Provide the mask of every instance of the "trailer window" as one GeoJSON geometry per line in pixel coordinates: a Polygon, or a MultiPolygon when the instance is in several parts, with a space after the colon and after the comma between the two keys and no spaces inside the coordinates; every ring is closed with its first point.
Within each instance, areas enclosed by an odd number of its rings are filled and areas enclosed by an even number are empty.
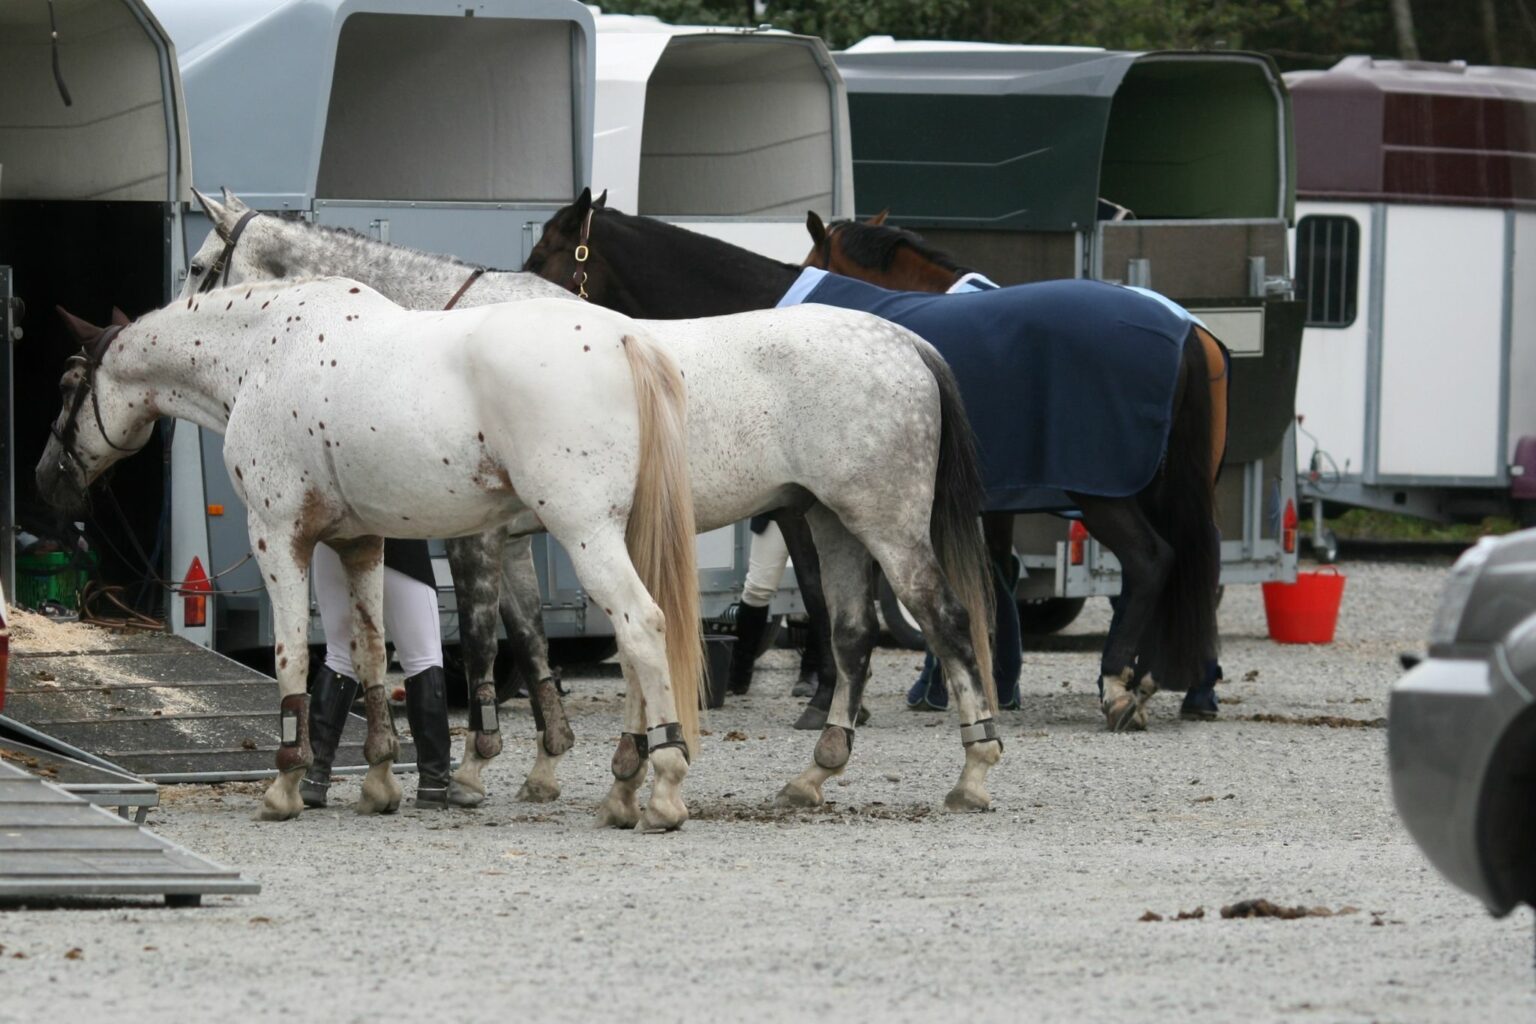
{"type": "Polygon", "coordinates": [[[1306,304],[1306,326],[1344,328],[1355,322],[1357,311],[1359,247],[1360,226],[1353,218],[1344,216],[1306,216],[1297,225],[1296,245],[1297,289],[1306,304]]]}

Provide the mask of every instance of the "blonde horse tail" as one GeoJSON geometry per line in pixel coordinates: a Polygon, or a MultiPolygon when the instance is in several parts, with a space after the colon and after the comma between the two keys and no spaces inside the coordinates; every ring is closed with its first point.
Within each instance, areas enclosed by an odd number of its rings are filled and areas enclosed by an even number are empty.
{"type": "Polygon", "coordinates": [[[665,648],[677,719],[685,734],[690,754],[697,754],[701,684],[705,667],[700,617],[694,511],[688,461],[685,382],[672,358],[645,336],[625,335],[624,346],[636,392],[640,430],[640,461],[632,506],[626,530],[626,545],[639,577],[665,616],[665,648]]]}
{"type": "Polygon", "coordinates": [[[930,521],[930,537],[939,565],[956,597],[967,611],[970,638],[989,710],[998,713],[997,687],[993,673],[990,629],[995,617],[994,590],[990,576],[990,559],[979,524],[984,493],[975,440],[952,370],[934,347],[920,340],[915,347],[937,384],[940,398],[941,428],[939,459],[935,476],[935,492],[930,521]]]}

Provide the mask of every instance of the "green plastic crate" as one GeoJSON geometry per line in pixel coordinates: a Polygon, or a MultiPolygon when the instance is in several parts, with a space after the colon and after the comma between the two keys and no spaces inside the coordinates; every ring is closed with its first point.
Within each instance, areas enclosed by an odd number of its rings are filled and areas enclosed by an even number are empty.
{"type": "Polygon", "coordinates": [[[73,556],[69,551],[23,554],[16,559],[16,593],[14,602],[17,606],[34,609],[42,607],[45,602],[54,601],[68,609],[75,610],[79,591],[93,576],[98,560],[94,551],[73,556]]]}

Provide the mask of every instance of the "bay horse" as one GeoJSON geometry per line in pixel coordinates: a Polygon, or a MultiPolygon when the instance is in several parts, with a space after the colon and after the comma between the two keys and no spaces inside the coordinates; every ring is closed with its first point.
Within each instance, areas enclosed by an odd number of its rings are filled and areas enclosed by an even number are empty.
{"type": "MultiPolygon", "coordinates": [[[[888,211],[882,211],[865,221],[839,220],[826,225],[814,211],[808,211],[806,224],[813,246],[801,266],[815,267],[894,290],[945,293],[971,288],[997,287],[991,280],[956,262],[950,255],[931,246],[916,232],[887,224],[888,211]]],[[[1204,350],[1207,367],[1223,366],[1223,372],[1209,375],[1209,394],[1211,454],[1209,465],[1212,488],[1216,484],[1226,449],[1229,375],[1225,369],[1230,359],[1224,346],[1201,324],[1192,327],[1204,350]]],[[[983,514],[994,561],[1005,559],[1012,544],[1012,513],[990,512],[983,514]]],[[[1183,716],[1194,719],[1214,718],[1214,695],[1200,696],[1200,688],[1189,688],[1196,700],[1186,698],[1183,716]]],[[[1212,681],[1219,668],[1207,673],[1202,681],[1212,681]]],[[[1132,587],[1140,581],[1126,581],[1132,587]]]]}
{"type": "MultiPolygon", "coordinates": [[[[965,764],[945,806],[956,810],[988,807],[985,776],[1002,752],[991,713],[995,705],[986,630],[992,612],[981,538],[975,524],[981,498],[972,437],[952,376],[939,354],[911,332],[867,314],[818,306],[691,321],[650,322],[639,325],[673,356],[685,376],[688,395],[688,450],[697,528],[704,531],[771,509],[789,509],[820,552],[838,676],[811,766],[783,787],[778,798],[787,805],[819,804],[825,780],[844,770],[876,633],[868,565],[876,559],[920,621],[933,624],[938,652],[956,694],[965,764]]],[[[456,261],[237,209],[227,195],[223,204],[201,197],[216,227],[193,260],[187,295],[198,295],[192,280],[261,278],[326,269],[354,274],[406,305],[433,310],[461,292],[460,308],[504,292],[552,292],[581,310],[571,293],[528,273],[484,272],[456,261]]],[[[614,785],[599,814],[603,822],[622,827],[636,821],[635,790],[645,781],[645,735],[633,723],[640,707],[626,704],[627,728],[613,762],[614,785]]],[[[487,590],[494,586],[499,534],[489,532],[479,579],[487,590]]],[[[488,610],[483,634],[494,638],[495,591],[476,606],[488,610]]],[[[581,377],[571,377],[560,389],[580,388],[581,377]]],[[[537,622],[538,593],[533,589],[531,617],[537,622]]]]}
{"type": "Polygon", "coordinates": [[[349,278],[248,283],[202,293],[106,330],[66,317],[82,346],[61,378],[63,404],[35,474],[41,495],[60,506],[77,506],[105,468],[139,451],[159,417],[178,417],[224,435],[224,461],[247,512],[249,533],[273,609],[281,723],[278,775],[264,794],[261,817],[281,821],[302,810],[299,782],[311,760],[307,703],[309,568],[314,545],[322,540],[339,554],[349,580],[354,657],[367,708],[366,761],[359,813],[391,813],[401,800],[391,769],[398,747],[383,689],[384,643],[381,628],[383,537],[467,536],[500,525],[522,533],[546,530],[565,544],[584,586],[611,611],[632,703],[644,696],[644,727],[657,779],[641,822],[647,829],[675,829],[688,818],[680,790],[696,735],[702,658],[691,494],[687,463],[686,388],[673,358],[630,319],[608,311],[549,299],[438,313],[410,312],[349,278]]]}
{"type": "MultiPolygon", "coordinates": [[[[1151,298],[1095,281],[1057,281],[968,296],[918,295],[896,292],[770,259],[677,226],[612,210],[586,193],[550,218],[525,267],[611,308],[643,319],[709,316],[803,301],[872,309],[937,343],[950,308],[982,313],[990,325],[938,346],[948,360],[975,363],[970,377],[957,370],[983,455],[1026,454],[1065,478],[1093,478],[1098,461],[1135,447],[1140,484],[1128,485],[1129,470],[1107,482],[1073,487],[1067,479],[1033,479],[1024,491],[1054,488],[1061,506],[1080,509],[1087,529],[1121,559],[1125,583],[1101,665],[1102,708],[1108,728],[1115,731],[1146,728],[1146,704],[1161,677],[1184,689],[1202,675],[1216,645],[1214,582],[1218,565],[1214,539],[1210,390],[1204,344],[1172,312],[1151,298]],[[1008,405],[1009,392],[1033,387],[1051,405],[1055,390],[1103,389],[1069,411],[1077,421],[1034,437],[993,430],[977,421],[977,407],[993,401],[1026,418],[1033,410],[1008,405]],[[1052,364],[1027,375],[970,355],[990,344],[1013,345],[1004,356],[1022,358],[1046,347],[1029,337],[991,338],[990,329],[1008,327],[1016,336],[1020,326],[1049,336],[1052,364]],[[1078,424],[1112,432],[1094,453],[1074,449],[1078,424]],[[1122,357],[1140,357],[1147,346],[1156,347],[1157,375],[1122,357]],[[1161,418],[1154,429],[1132,428],[1143,410],[1161,418]],[[1136,659],[1155,636],[1155,655],[1136,659]],[[1131,392],[1138,401],[1121,401],[1120,392],[1131,392]]],[[[989,486],[988,510],[1027,510],[1023,497],[994,497],[989,486]]]]}

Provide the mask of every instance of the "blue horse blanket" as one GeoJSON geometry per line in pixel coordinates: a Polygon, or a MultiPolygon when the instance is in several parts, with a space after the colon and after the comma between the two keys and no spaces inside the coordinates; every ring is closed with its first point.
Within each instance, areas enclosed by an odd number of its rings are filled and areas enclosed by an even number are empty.
{"type": "Polygon", "coordinates": [[[1184,342],[1192,329],[1189,315],[1171,302],[1123,287],[1087,280],[1065,280],[950,294],[896,292],[810,267],[780,301],[779,306],[810,302],[871,312],[915,332],[937,348],[955,373],[978,444],[987,510],[1021,512],[1072,509],[1068,491],[1108,497],[1130,496],[1148,487],[1157,472],[1167,446],[1184,342]]]}

